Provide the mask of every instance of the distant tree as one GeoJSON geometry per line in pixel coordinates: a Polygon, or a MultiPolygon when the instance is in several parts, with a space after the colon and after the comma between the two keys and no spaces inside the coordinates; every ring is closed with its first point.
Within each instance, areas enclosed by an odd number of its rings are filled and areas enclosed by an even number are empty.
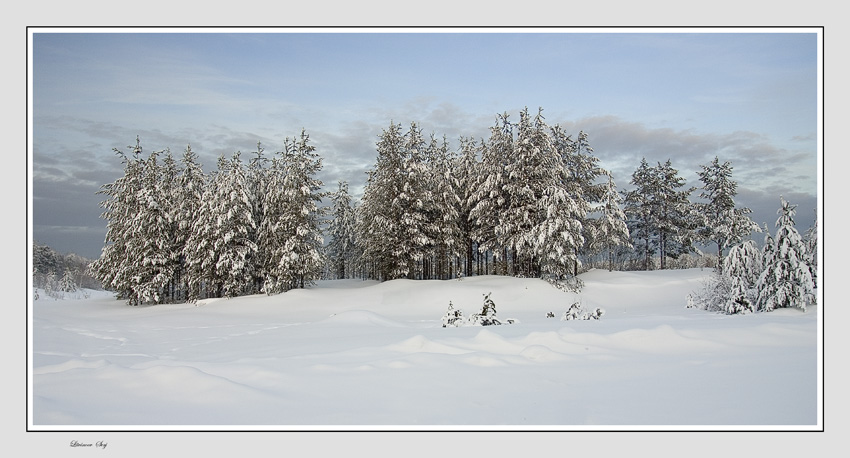
{"type": "Polygon", "coordinates": [[[805,238],[805,242],[808,256],[807,260],[816,288],[817,282],[818,258],[818,224],[817,213],[815,209],[815,216],[813,225],[806,231],[805,238]]]}
{"type": "Polygon", "coordinates": [[[59,287],[61,291],[66,292],[73,292],[77,291],[78,287],[74,278],[72,270],[66,270],[60,282],[59,287]]]}
{"type": "Polygon", "coordinates": [[[330,210],[331,216],[327,232],[331,238],[327,247],[328,259],[332,272],[336,278],[351,278],[354,273],[354,267],[357,257],[355,236],[356,226],[355,211],[352,205],[352,200],[348,190],[348,182],[339,180],[338,190],[330,195],[332,205],[330,210]]]}
{"type": "Polygon", "coordinates": [[[624,212],[628,218],[627,222],[629,232],[634,241],[632,243],[642,254],[644,270],[650,270],[650,260],[657,250],[657,245],[653,237],[657,226],[657,216],[655,209],[654,195],[656,186],[654,173],[645,158],[642,158],[640,165],[633,173],[630,183],[635,188],[624,193],[624,212]]]}
{"type": "Polygon", "coordinates": [[[672,167],[671,161],[667,160],[664,164],[659,163],[655,170],[656,178],[654,182],[656,184],[653,209],[657,225],[656,229],[659,242],[660,269],[665,269],[667,258],[677,259],[681,255],[692,251],[695,237],[696,221],[694,209],[689,200],[690,195],[696,188],[684,188],[686,184],[684,178],[678,176],[678,171],[672,167]]]}
{"type": "Polygon", "coordinates": [[[712,242],[717,245],[718,261],[718,270],[723,268],[723,253],[725,249],[739,243],[754,231],[759,231],[760,227],[747,216],[751,212],[747,207],[736,208],[734,199],[737,194],[737,183],[731,179],[732,167],[729,162],[720,163],[716,156],[709,165],[703,165],[699,177],[703,184],[700,196],[707,201],[696,205],[697,210],[701,217],[698,233],[703,240],[712,242]]]}
{"type": "Polygon", "coordinates": [[[795,228],[793,217],[796,211],[796,206],[790,204],[780,196],[781,206],[778,211],[779,217],[776,223],[776,236],[771,240],[767,238],[765,252],[763,257],[764,269],[758,281],[758,287],[759,293],[757,303],[759,311],[770,311],[777,308],[799,308],[805,311],[808,304],[814,301],[814,283],[807,260],[807,250],[804,241],[795,228]],[[766,247],[770,243],[770,248],[766,247]]]}

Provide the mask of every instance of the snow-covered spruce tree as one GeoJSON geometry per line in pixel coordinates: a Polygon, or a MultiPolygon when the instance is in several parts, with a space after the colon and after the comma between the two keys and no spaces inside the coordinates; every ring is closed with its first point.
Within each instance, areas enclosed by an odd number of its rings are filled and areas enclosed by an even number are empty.
{"type": "Polygon", "coordinates": [[[421,267],[434,242],[432,238],[435,234],[429,229],[435,225],[433,219],[436,209],[436,204],[432,189],[433,172],[426,162],[426,144],[419,127],[414,121],[405,135],[402,150],[401,188],[398,194],[391,196],[391,213],[399,215],[400,243],[396,248],[396,269],[390,274],[394,278],[416,278],[418,269],[421,278],[427,278],[421,267]]]}
{"type": "Polygon", "coordinates": [[[377,143],[377,157],[375,167],[368,171],[368,178],[357,216],[358,227],[356,239],[363,256],[364,267],[370,272],[369,277],[381,280],[388,280],[405,277],[409,274],[409,265],[403,257],[402,248],[404,241],[404,234],[402,226],[402,207],[392,204],[402,192],[404,180],[403,172],[403,138],[400,125],[391,122],[389,127],[382,132],[377,143]]]}
{"type": "Polygon", "coordinates": [[[449,150],[445,136],[439,144],[432,135],[427,151],[428,162],[431,170],[430,191],[432,198],[428,220],[433,222],[425,229],[433,243],[432,256],[434,265],[431,270],[435,273],[430,278],[446,279],[457,275],[457,267],[454,261],[461,255],[464,241],[460,224],[461,198],[459,194],[459,174],[454,171],[452,166],[457,162],[454,153],[449,150]]]}
{"type": "Polygon", "coordinates": [[[315,146],[309,144],[309,136],[303,128],[299,138],[287,139],[287,164],[285,182],[285,190],[294,225],[285,244],[288,254],[281,259],[289,273],[290,281],[293,288],[304,288],[320,278],[324,261],[322,256],[324,239],[320,230],[325,210],[319,206],[324,196],[320,190],[324,183],[315,177],[322,170],[322,159],[315,151],[315,146]]]}
{"type": "Polygon", "coordinates": [[[608,270],[613,271],[614,255],[617,247],[631,247],[630,238],[625,215],[620,206],[622,200],[612,176],[610,172],[606,172],[607,180],[601,197],[601,201],[594,211],[600,215],[593,223],[595,236],[590,245],[592,252],[607,251],[608,265],[608,270]]]}
{"type": "Polygon", "coordinates": [[[475,190],[469,200],[471,207],[469,219],[473,222],[474,239],[481,249],[488,251],[500,262],[496,262],[495,274],[507,274],[507,250],[504,238],[495,231],[504,225],[504,219],[510,204],[510,198],[504,188],[509,180],[506,164],[513,159],[513,125],[508,121],[509,115],[505,113],[498,116],[495,125],[490,128],[490,136],[487,142],[483,145],[482,160],[478,168],[475,190]]]}
{"type": "Polygon", "coordinates": [[[107,232],[100,257],[91,264],[90,272],[105,288],[115,290],[119,298],[128,299],[128,304],[136,305],[140,302],[133,289],[137,284],[138,272],[134,257],[129,255],[133,252],[134,238],[137,234],[133,225],[135,216],[138,212],[141,204],[140,195],[143,185],[144,161],[141,157],[142,149],[138,136],[135,146],[129,146],[130,153],[126,154],[116,148],[112,150],[121,158],[124,165],[124,175],[112,183],[104,184],[98,193],[107,196],[99,205],[104,209],[101,217],[107,221],[107,232]]]}
{"type": "Polygon", "coordinates": [[[793,218],[797,207],[789,204],[784,198],[780,197],[781,206],[777,213],[780,215],[776,223],[776,234],[772,241],[772,247],[766,250],[763,258],[764,268],[758,282],[758,293],[757,309],[761,311],[769,311],[779,308],[798,308],[805,311],[808,304],[814,303],[814,282],[807,261],[807,250],[804,241],[795,228],[793,218]]]}
{"type": "Polygon", "coordinates": [[[678,176],[678,170],[673,168],[669,159],[663,164],[659,163],[655,170],[657,187],[654,196],[655,201],[654,210],[656,214],[657,225],[656,229],[659,243],[660,269],[666,269],[666,258],[676,259],[681,255],[693,251],[693,242],[695,238],[696,216],[693,205],[689,202],[689,196],[696,188],[681,189],[686,185],[684,178],[678,176]]]}
{"type": "MultiPolygon", "coordinates": [[[[188,241],[193,231],[193,225],[198,215],[206,183],[206,177],[198,160],[197,155],[188,144],[181,158],[182,167],[176,179],[174,190],[175,197],[174,201],[175,209],[173,218],[175,227],[174,242],[178,261],[175,271],[175,278],[174,282],[177,288],[175,300],[185,300],[189,298],[190,294],[187,288],[186,272],[187,268],[185,254],[188,241]]],[[[197,291],[193,296],[197,297],[197,291]]]]}
{"type": "MultiPolygon", "coordinates": [[[[266,183],[268,172],[267,170],[269,159],[264,156],[265,151],[260,142],[258,140],[257,147],[249,161],[246,175],[249,191],[252,197],[251,201],[253,217],[256,229],[249,234],[249,239],[255,243],[259,244],[259,229],[262,225],[264,216],[265,194],[267,188],[266,183]]],[[[252,278],[252,292],[259,292],[263,290],[263,283],[264,279],[263,270],[264,261],[262,258],[262,254],[259,250],[249,261],[252,278]]]]}
{"type": "MultiPolygon", "coordinates": [[[[580,131],[571,151],[562,156],[565,160],[565,167],[568,173],[568,182],[572,183],[571,189],[582,212],[578,216],[582,224],[582,232],[585,244],[576,248],[577,259],[579,254],[590,255],[598,253],[600,244],[597,223],[590,215],[601,200],[606,189],[606,183],[599,178],[605,176],[608,172],[599,166],[599,160],[593,153],[593,149],[589,143],[589,137],[586,132],[580,131]]],[[[574,264],[573,275],[578,276],[579,260],[574,264]]]]}
{"type": "Polygon", "coordinates": [[[654,237],[654,233],[657,223],[655,210],[654,195],[656,186],[654,173],[645,158],[642,158],[640,165],[633,173],[630,183],[634,188],[624,193],[624,212],[627,216],[627,225],[632,241],[632,245],[642,254],[644,270],[650,270],[652,257],[658,248],[654,237]]]}
{"type": "Polygon", "coordinates": [[[501,325],[501,321],[496,316],[496,309],[494,301],[490,297],[492,293],[484,294],[484,299],[481,312],[472,314],[467,319],[467,325],[478,326],[501,325]]]}
{"type": "Polygon", "coordinates": [[[222,155],[218,161],[218,169],[209,181],[193,228],[193,232],[186,246],[186,257],[190,278],[190,291],[196,291],[202,286],[208,297],[235,297],[251,290],[253,278],[249,261],[257,252],[257,245],[250,239],[250,235],[256,228],[253,216],[252,199],[240,153],[236,152],[229,161],[222,155]]]}
{"type": "Polygon", "coordinates": [[[552,175],[547,178],[547,183],[542,196],[538,202],[538,222],[531,234],[535,244],[535,257],[539,260],[541,273],[556,287],[567,290],[575,290],[581,287],[575,276],[580,264],[579,253],[585,242],[586,227],[584,221],[589,209],[581,183],[577,176],[578,171],[571,171],[568,165],[574,152],[569,150],[569,138],[560,135],[560,128],[557,126],[552,129],[554,139],[553,150],[549,150],[552,175]],[[568,149],[561,149],[566,145],[568,149]]]}
{"type": "MultiPolygon", "coordinates": [[[[131,261],[136,263],[133,290],[133,297],[140,303],[163,303],[171,299],[170,289],[178,263],[178,254],[175,248],[175,228],[173,222],[175,204],[172,189],[177,172],[173,159],[168,160],[164,166],[160,166],[157,160],[160,152],[154,150],[144,164],[142,182],[137,210],[133,216],[131,229],[133,234],[129,247],[128,256],[131,261]]],[[[166,157],[170,158],[170,152],[166,157]]]]}
{"type": "Polygon", "coordinates": [[[446,312],[442,318],[442,327],[459,327],[464,324],[464,320],[463,311],[460,309],[455,309],[451,301],[450,300],[448,308],[446,312]]]}
{"type": "Polygon", "coordinates": [[[70,269],[66,269],[64,274],[62,278],[59,283],[59,289],[64,292],[73,292],[77,291],[78,287],[74,278],[73,273],[70,269]]]}
{"type": "Polygon", "coordinates": [[[571,215],[576,209],[569,195],[560,192],[564,188],[559,186],[557,173],[560,169],[550,137],[546,134],[546,126],[540,113],[532,120],[527,109],[521,111],[512,155],[505,167],[508,179],[502,187],[507,195],[507,203],[502,222],[495,230],[496,236],[504,241],[505,246],[514,252],[514,274],[522,276],[540,276],[539,259],[535,259],[536,255],[557,252],[554,259],[549,260],[555,270],[563,260],[564,253],[558,249],[574,241],[572,236],[563,237],[572,227],[571,215]],[[541,213],[544,208],[548,213],[541,213]],[[557,244],[552,246],[548,242],[557,244]]]}
{"type": "Polygon", "coordinates": [[[337,190],[330,195],[332,205],[330,210],[331,216],[327,231],[330,237],[326,250],[331,273],[338,279],[353,278],[357,255],[355,243],[355,215],[351,197],[348,190],[348,182],[339,180],[337,190]]]}
{"type": "Polygon", "coordinates": [[[729,162],[720,163],[716,156],[709,165],[701,165],[702,169],[698,174],[703,184],[700,196],[707,202],[696,204],[697,213],[701,216],[698,234],[702,240],[716,243],[718,251],[718,268],[723,269],[723,253],[725,249],[739,243],[754,231],[759,231],[760,227],[747,216],[751,212],[747,207],[736,208],[734,199],[737,194],[737,183],[731,179],[732,167],[729,162]]]}
{"type": "Polygon", "coordinates": [[[302,130],[300,138],[285,139],[285,150],[275,157],[268,177],[265,197],[263,223],[259,232],[259,243],[262,253],[264,279],[264,291],[268,294],[274,294],[296,288],[305,288],[321,277],[324,261],[322,245],[321,224],[324,210],[318,206],[324,194],[319,191],[323,183],[314,177],[322,169],[322,161],[309,141],[306,131],[302,130]]]}
{"type": "Polygon", "coordinates": [[[473,235],[473,225],[469,218],[472,207],[471,199],[476,185],[476,175],[478,167],[478,146],[474,139],[461,137],[459,154],[454,157],[450,168],[455,178],[457,186],[456,193],[459,199],[457,223],[462,246],[464,263],[462,275],[469,276],[473,274],[476,247],[473,235]]]}
{"type": "Polygon", "coordinates": [[[805,242],[808,256],[807,263],[809,264],[813,280],[816,288],[817,288],[817,282],[818,256],[818,228],[817,211],[815,208],[815,216],[813,225],[807,229],[805,236],[805,242]]]}

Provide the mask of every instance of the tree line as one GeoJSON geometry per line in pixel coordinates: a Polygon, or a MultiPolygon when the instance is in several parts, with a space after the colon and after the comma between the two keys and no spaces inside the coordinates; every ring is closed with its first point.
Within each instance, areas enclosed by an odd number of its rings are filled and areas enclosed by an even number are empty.
{"type": "Polygon", "coordinates": [[[557,125],[548,126],[540,109],[534,117],[525,108],[515,123],[507,113],[498,115],[487,139],[460,138],[457,150],[449,147],[446,137],[426,136],[415,121],[407,129],[393,122],[378,135],[375,164],[368,172],[363,197],[356,202],[342,181],[334,192],[322,192],[323,183],[315,177],[323,163],[304,130],[269,159],[260,144],[246,164],[239,152],[218,158],[217,170],[205,175],[189,146],[178,163],[168,150],[152,152],[145,158],[138,140],[128,153],[114,150],[124,163],[124,176],[101,188],[107,235],[101,257],[91,267],[96,278],[132,303],[177,301],[260,293],[272,294],[309,285],[319,278],[410,279],[443,279],[485,274],[543,277],[562,288],[578,288],[577,276],[586,260],[605,256],[608,269],[616,269],[615,259],[632,258],[642,269],[667,268],[667,261],[694,252],[698,243],[716,243],[719,260],[724,252],[760,228],[747,217],[749,210],[735,206],[736,184],[731,178],[732,166],[717,159],[701,168],[701,203],[690,202],[696,188],[687,186],[669,160],[652,166],[644,158],[631,177],[632,190],[620,193],[610,172],[601,167],[585,131],[574,137],[557,125]]]}

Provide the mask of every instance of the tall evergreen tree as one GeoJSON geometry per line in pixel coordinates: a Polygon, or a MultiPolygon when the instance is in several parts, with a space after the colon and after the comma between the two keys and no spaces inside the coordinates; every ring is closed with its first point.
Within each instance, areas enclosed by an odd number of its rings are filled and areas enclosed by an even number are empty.
{"type": "Polygon", "coordinates": [[[502,259],[501,270],[495,273],[507,274],[507,247],[501,229],[498,234],[496,229],[504,226],[504,219],[510,204],[510,197],[504,188],[510,179],[506,167],[513,154],[513,125],[508,121],[509,115],[505,113],[498,116],[495,125],[490,128],[490,137],[483,147],[482,158],[477,176],[475,190],[469,201],[472,205],[469,218],[474,224],[474,238],[479,247],[490,252],[498,259],[502,259]]]}
{"type": "Polygon", "coordinates": [[[657,224],[653,198],[655,185],[654,181],[655,177],[652,169],[644,157],[642,159],[640,165],[633,173],[630,184],[636,187],[624,193],[624,211],[628,218],[627,222],[629,233],[634,240],[633,245],[642,252],[644,270],[650,270],[650,260],[657,250],[657,246],[653,236],[657,224]]]}
{"type": "Polygon", "coordinates": [[[135,146],[128,146],[131,152],[127,154],[114,147],[113,151],[122,158],[124,166],[124,175],[112,183],[103,185],[98,193],[107,196],[99,205],[104,209],[101,217],[107,221],[107,231],[101,255],[90,267],[92,274],[103,286],[117,291],[119,297],[127,299],[129,304],[138,305],[140,300],[134,289],[137,284],[138,273],[132,250],[136,233],[133,226],[134,218],[142,204],[139,196],[143,186],[144,162],[139,138],[137,137],[135,146]]]}
{"type": "Polygon", "coordinates": [[[191,236],[186,247],[186,257],[190,273],[190,289],[197,291],[203,285],[208,296],[221,297],[235,297],[251,290],[253,279],[250,260],[256,255],[258,248],[256,243],[251,240],[251,235],[256,229],[253,212],[252,197],[240,153],[236,151],[230,160],[220,157],[218,161],[218,170],[209,181],[191,236]]]}
{"type": "Polygon", "coordinates": [[[325,194],[319,191],[324,184],[315,176],[322,170],[322,158],[315,152],[316,148],[309,141],[309,136],[303,128],[300,136],[287,141],[287,170],[284,187],[293,224],[289,236],[284,245],[288,253],[282,260],[290,274],[292,287],[305,288],[321,277],[322,266],[324,262],[322,255],[322,247],[324,240],[321,234],[321,225],[324,214],[320,204],[325,194]]]}
{"type": "Polygon", "coordinates": [[[663,164],[659,163],[655,169],[656,177],[656,187],[654,196],[657,225],[657,233],[659,244],[660,268],[665,270],[667,257],[676,259],[681,255],[691,251],[695,235],[695,213],[688,197],[696,188],[680,189],[686,186],[684,178],[678,176],[678,170],[673,168],[669,159],[663,164]]]}
{"type": "Polygon", "coordinates": [[[427,151],[428,163],[431,170],[429,184],[432,200],[427,220],[431,223],[426,226],[426,231],[433,244],[432,256],[435,264],[436,277],[444,279],[451,275],[457,275],[454,260],[461,255],[464,241],[460,224],[461,198],[459,194],[459,171],[455,171],[453,166],[457,161],[453,154],[449,149],[446,137],[439,144],[432,135],[427,151]]]}
{"type": "Polygon", "coordinates": [[[367,269],[372,272],[372,277],[381,280],[386,280],[405,277],[410,273],[410,267],[403,249],[405,234],[402,225],[403,210],[398,203],[397,197],[402,193],[405,179],[403,174],[404,166],[404,155],[403,136],[400,125],[391,122],[389,127],[382,132],[377,143],[377,157],[375,167],[368,171],[368,178],[358,216],[358,241],[367,269]]]}
{"type": "Polygon", "coordinates": [[[459,199],[458,206],[458,216],[457,220],[459,235],[463,248],[465,262],[462,275],[472,276],[476,249],[473,232],[473,223],[469,220],[473,202],[471,202],[476,184],[476,175],[478,168],[478,146],[474,139],[461,137],[459,154],[453,158],[453,163],[450,168],[456,178],[457,189],[456,193],[459,199]]]}
{"type": "Polygon", "coordinates": [[[133,299],[141,303],[163,303],[170,299],[169,286],[173,280],[178,258],[175,250],[173,220],[174,197],[170,190],[176,174],[173,160],[167,161],[167,166],[162,166],[157,162],[160,151],[153,151],[143,165],[142,186],[139,190],[139,205],[133,217],[131,227],[132,234],[131,243],[128,248],[133,255],[132,260],[135,272],[133,291],[133,299]]]}
{"type": "Polygon", "coordinates": [[[759,231],[760,227],[747,216],[751,212],[747,207],[736,208],[734,199],[737,194],[737,183],[731,179],[732,167],[729,162],[720,163],[717,157],[708,165],[703,165],[699,177],[703,184],[700,196],[707,201],[696,206],[701,217],[700,226],[698,233],[703,240],[717,244],[718,268],[722,270],[723,262],[723,253],[725,249],[739,243],[754,231],[759,231]]]}
{"type": "Polygon", "coordinates": [[[197,291],[192,295],[187,289],[186,273],[187,269],[186,257],[187,245],[193,231],[193,224],[198,216],[206,183],[206,177],[201,166],[198,162],[197,155],[188,144],[181,158],[182,167],[177,177],[174,189],[175,199],[175,211],[174,215],[175,233],[175,252],[178,259],[177,268],[175,272],[175,281],[178,291],[176,299],[184,300],[191,296],[198,297],[197,291]]]}
{"type": "Polygon", "coordinates": [[[592,251],[606,251],[608,260],[608,271],[613,270],[613,261],[616,248],[622,246],[631,246],[628,228],[626,222],[626,216],[620,207],[621,199],[612,175],[606,172],[607,182],[601,198],[601,202],[595,210],[601,215],[594,222],[595,234],[591,246],[592,251]]]}

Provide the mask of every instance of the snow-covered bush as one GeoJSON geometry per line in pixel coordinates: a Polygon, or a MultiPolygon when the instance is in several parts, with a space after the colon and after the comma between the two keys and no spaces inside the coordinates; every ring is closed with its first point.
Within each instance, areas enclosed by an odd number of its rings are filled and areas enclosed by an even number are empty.
{"type": "Polygon", "coordinates": [[[604,309],[598,307],[591,312],[585,310],[578,302],[574,302],[561,318],[562,321],[600,319],[605,313],[604,309]]]}
{"type": "Polygon", "coordinates": [[[502,324],[496,316],[496,310],[494,301],[489,296],[493,293],[484,294],[484,302],[480,313],[469,315],[467,322],[470,325],[477,326],[500,325],[502,324]]]}
{"type": "Polygon", "coordinates": [[[450,300],[449,306],[447,311],[442,318],[442,327],[458,327],[463,325],[464,319],[462,310],[458,309],[454,309],[452,302],[450,300]]]}
{"type": "Polygon", "coordinates": [[[475,326],[483,326],[509,324],[513,324],[519,322],[515,319],[507,319],[503,321],[496,317],[496,310],[494,301],[490,297],[491,293],[484,294],[484,302],[480,313],[474,313],[464,318],[462,310],[454,308],[454,304],[450,301],[448,309],[442,318],[442,327],[448,327],[475,326]]]}

